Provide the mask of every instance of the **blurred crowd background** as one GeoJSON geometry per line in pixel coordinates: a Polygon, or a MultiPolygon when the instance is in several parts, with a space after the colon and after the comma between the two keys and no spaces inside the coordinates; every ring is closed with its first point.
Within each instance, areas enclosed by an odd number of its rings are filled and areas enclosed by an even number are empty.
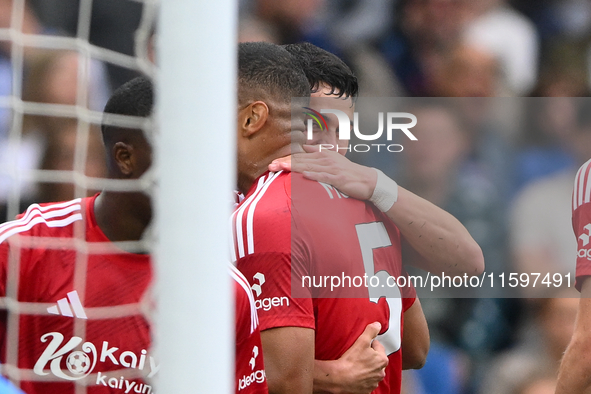
{"type": "MultiPolygon", "coordinates": [[[[350,154],[352,160],[381,168],[403,186],[454,214],[468,229],[484,250],[488,272],[573,273],[577,246],[570,223],[573,181],[576,169],[591,156],[591,103],[589,99],[591,72],[591,1],[583,0],[240,0],[239,41],[267,41],[281,44],[308,41],[339,55],[359,76],[361,97],[409,97],[405,103],[420,120],[414,131],[420,143],[405,143],[401,154],[350,154]]],[[[406,394],[545,394],[554,392],[558,363],[572,333],[578,293],[558,288],[551,298],[542,298],[533,291],[522,298],[454,299],[423,299],[423,305],[431,330],[432,346],[425,368],[405,374],[404,385],[406,394]]],[[[24,175],[36,170],[70,171],[75,167],[89,177],[102,177],[105,173],[99,129],[91,124],[88,138],[80,137],[81,121],[75,118],[25,114],[20,117],[5,104],[0,107],[0,223],[32,203],[71,199],[78,192],[71,182],[38,182],[24,175]]],[[[100,112],[111,90],[135,76],[134,71],[93,60],[88,66],[88,89],[78,89],[80,59],[76,51],[40,49],[27,45],[21,60],[5,35],[0,41],[0,98],[17,97],[26,102],[83,106],[100,112]]],[[[89,42],[99,47],[133,56],[134,38],[142,16],[142,3],[128,0],[102,0],[93,2],[89,42]]],[[[79,0],[27,0],[20,29],[27,34],[76,36],[78,29],[79,0]]],[[[0,0],[0,29],[12,27],[13,0],[0,0]]]]}

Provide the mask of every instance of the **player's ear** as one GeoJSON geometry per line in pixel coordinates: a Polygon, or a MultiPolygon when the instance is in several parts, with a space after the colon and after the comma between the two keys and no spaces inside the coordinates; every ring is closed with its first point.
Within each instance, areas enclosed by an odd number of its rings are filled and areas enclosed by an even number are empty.
{"type": "Polygon", "coordinates": [[[239,126],[244,137],[250,137],[264,126],[269,116],[269,109],[266,103],[259,101],[255,101],[240,111],[239,120],[239,126]]]}
{"type": "Polygon", "coordinates": [[[133,153],[133,146],[124,142],[118,142],[113,145],[112,150],[112,156],[118,169],[120,173],[124,178],[128,178],[133,174],[135,166],[134,162],[133,153]]]}

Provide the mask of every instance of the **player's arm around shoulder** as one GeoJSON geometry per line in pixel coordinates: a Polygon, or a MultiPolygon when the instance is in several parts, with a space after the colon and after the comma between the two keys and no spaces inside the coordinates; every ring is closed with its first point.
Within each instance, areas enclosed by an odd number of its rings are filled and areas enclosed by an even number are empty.
{"type": "Polygon", "coordinates": [[[405,252],[405,263],[436,273],[480,275],[484,270],[484,258],[480,247],[461,223],[451,214],[413,193],[399,186],[379,170],[354,163],[338,153],[331,151],[318,151],[318,147],[304,146],[308,153],[292,155],[290,160],[277,160],[269,166],[275,170],[281,169],[301,172],[306,178],[329,184],[351,197],[372,202],[378,208],[398,227],[409,248],[405,252]]]}
{"type": "Polygon", "coordinates": [[[299,394],[312,393],[313,389],[314,355],[314,330],[309,328],[295,327],[279,327],[262,331],[261,336],[267,381],[270,394],[299,394]]]}
{"type": "Polygon", "coordinates": [[[556,394],[580,394],[591,393],[591,352],[589,351],[591,348],[591,281],[588,277],[582,284],[581,293],[581,297],[575,325],[575,331],[560,364],[556,394]]]}
{"type": "Polygon", "coordinates": [[[385,213],[399,229],[403,238],[403,255],[405,263],[435,274],[445,273],[452,275],[466,274],[473,275],[479,275],[483,273],[485,265],[482,250],[463,225],[453,216],[444,210],[415,194],[401,187],[398,187],[398,201],[385,213]]]}

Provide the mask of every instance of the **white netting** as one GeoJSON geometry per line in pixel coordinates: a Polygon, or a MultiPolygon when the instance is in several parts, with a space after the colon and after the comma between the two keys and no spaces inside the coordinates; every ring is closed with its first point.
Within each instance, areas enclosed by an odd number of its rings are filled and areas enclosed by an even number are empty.
{"type": "MultiPolygon", "coordinates": [[[[98,190],[128,191],[133,190],[149,191],[153,182],[151,173],[139,180],[117,181],[105,179],[105,169],[94,171],[105,155],[100,140],[100,125],[103,120],[102,110],[110,89],[106,65],[112,65],[150,76],[154,76],[154,67],[149,58],[149,47],[158,5],[156,0],[136,0],[142,7],[141,21],[135,35],[135,55],[128,55],[90,43],[91,29],[101,29],[101,22],[93,19],[93,0],[80,0],[76,34],[72,37],[57,34],[41,25],[41,19],[24,0],[0,1],[0,47],[6,51],[0,53],[0,224],[15,217],[30,202],[40,203],[87,196],[98,190]],[[68,102],[65,91],[72,78],[76,81],[74,102],[68,102]],[[58,99],[44,96],[52,88],[58,99]],[[40,70],[55,78],[43,80],[40,70]],[[76,64],[75,78],[70,72],[72,64],[76,64]]],[[[17,385],[22,381],[64,381],[50,372],[48,362],[45,375],[28,368],[18,368],[23,316],[46,315],[56,303],[19,302],[24,287],[35,287],[36,283],[19,283],[19,248],[25,248],[32,243],[36,248],[72,250],[76,253],[74,288],[82,295],[88,285],[86,268],[89,256],[105,253],[104,245],[84,243],[85,228],[78,225],[74,238],[65,240],[56,238],[13,237],[7,270],[6,296],[0,300],[7,311],[6,353],[1,372],[17,385]]],[[[148,316],[151,304],[147,294],[140,302],[109,307],[84,308],[89,320],[73,318],[73,334],[84,338],[88,321],[139,314],[148,316]]],[[[113,115],[108,122],[150,130],[150,120],[113,115]]],[[[151,242],[119,242],[115,245],[123,251],[150,250],[151,242]]],[[[75,393],[87,393],[87,385],[96,385],[97,374],[90,374],[86,379],[76,380],[75,393]]],[[[121,384],[137,376],[146,376],[131,367],[117,371],[121,384]]],[[[71,374],[84,371],[85,363],[74,357],[68,363],[71,374]]],[[[129,363],[149,363],[139,353],[127,356],[129,363]]],[[[75,309],[73,298],[68,298],[69,306],[75,309]]]]}
{"type": "Polygon", "coordinates": [[[39,182],[72,182],[77,186],[76,195],[84,195],[86,190],[105,187],[104,183],[84,176],[90,125],[100,125],[102,117],[102,108],[108,95],[104,90],[105,86],[95,86],[105,83],[105,64],[110,64],[152,76],[155,70],[148,57],[149,40],[154,24],[157,2],[153,0],[137,1],[143,4],[142,20],[135,36],[135,57],[93,45],[89,41],[92,0],[84,0],[80,2],[77,33],[75,37],[48,34],[43,31],[34,34],[23,32],[23,20],[25,16],[25,0],[13,0],[13,4],[9,28],[0,28],[0,40],[11,44],[10,54],[6,57],[9,61],[10,81],[3,81],[3,85],[11,88],[9,92],[0,92],[0,111],[2,111],[0,129],[0,177],[0,204],[4,198],[8,206],[8,219],[19,212],[23,193],[32,193],[31,184],[39,182]],[[42,49],[52,51],[74,51],[78,56],[76,104],[71,105],[48,102],[35,102],[23,100],[23,84],[27,82],[24,71],[27,66],[25,51],[34,52],[30,57],[34,57],[35,51],[42,49]],[[42,153],[42,147],[29,148],[27,139],[23,137],[23,117],[28,115],[71,118],[79,120],[73,171],[38,171],[30,165],[37,158],[25,156],[42,153]],[[89,93],[89,87],[95,88],[89,93]]]}

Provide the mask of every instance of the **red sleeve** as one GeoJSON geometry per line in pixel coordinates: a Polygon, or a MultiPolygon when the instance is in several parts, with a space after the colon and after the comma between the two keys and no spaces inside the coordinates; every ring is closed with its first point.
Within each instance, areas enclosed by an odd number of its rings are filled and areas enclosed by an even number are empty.
{"type": "Polygon", "coordinates": [[[583,281],[591,274],[591,191],[591,160],[589,160],[580,167],[575,177],[573,190],[572,209],[572,223],[577,243],[576,275],[575,286],[580,292],[583,281]]]}
{"type": "Polygon", "coordinates": [[[572,223],[577,242],[576,277],[575,286],[580,292],[583,281],[589,276],[591,276],[591,183],[591,159],[579,168],[574,181],[572,205],[572,223]]]}
{"type": "MultiPolygon", "coordinates": [[[[259,319],[261,330],[279,327],[292,327],[315,328],[315,321],[311,297],[303,298],[292,295],[292,268],[291,257],[290,253],[268,252],[266,253],[256,253],[237,260],[237,267],[245,276],[250,283],[252,287],[259,319]]],[[[294,271],[299,271],[298,267],[294,267],[294,271]]]]}
{"type": "MultiPolygon", "coordinates": [[[[7,241],[3,241],[5,242],[0,243],[0,296],[6,296],[6,276],[7,272],[8,252],[8,245],[7,241]]],[[[6,362],[6,354],[5,356],[6,348],[7,318],[5,314],[0,312],[0,359],[2,362],[6,362]]]]}
{"type": "Polygon", "coordinates": [[[403,298],[402,301],[402,311],[405,312],[414,304],[417,298],[415,297],[411,298],[403,298]]]}
{"type": "Polygon", "coordinates": [[[256,315],[253,317],[249,292],[250,288],[243,288],[238,281],[235,282],[235,317],[236,325],[235,374],[236,378],[235,385],[235,394],[267,394],[268,392],[264,368],[261,341],[259,328],[256,325],[256,315]]]}
{"type": "Polygon", "coordinates": [[[8,259],[9,251],[8,245],[8,241],[3,241],[5,242],[0,243],[0,297],[6,296],[6,287],[8,259]]]}
{"type": "Polygon", "coordinates": [[[591,202],[578,207],[573,213],[572,222],[575,235],[577,239],[578,251],[577,249],[576,270],[576,277],[575,286],[580,292],[582,283],[588,276],[591,276],[591,202]]]}
{"type": "Polygon", "coordinates": [[[244,275],[251,285],[259,318],[261,331],[278,327],[290,327],[315,328],[315,321],[312,300],[309,294],[292,294],[292,274],[305,272],[307,268],[303,266],[304,262],[296,258],[292,259],[292,228],[291,201],[289,192],[290,176],[278,174],[270,177],[258,192],[250,193],[237,210],[235,216],[236,229],[235,233],[237,258],[236,266],[244,275]]]}

